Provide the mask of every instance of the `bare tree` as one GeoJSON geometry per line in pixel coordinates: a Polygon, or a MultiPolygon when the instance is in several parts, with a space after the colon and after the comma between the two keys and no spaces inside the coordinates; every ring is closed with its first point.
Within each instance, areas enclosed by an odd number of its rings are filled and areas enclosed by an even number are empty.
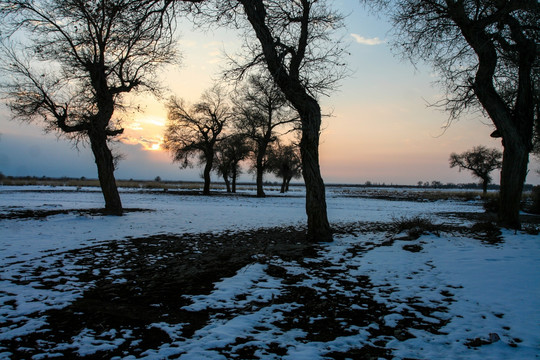
{"type": "Polygon", "coordinates": [[[248,78],[248,83],[238,91],[238,95],[235,100],[236,106],[235,112],[237,113],[236,124],[237,129],[244,134],[246,138],[253,142],[254,168],[256,175],[257,197],[265,197],[263,186],[263,175],[267,168],[267,150],[270,144],[277,140],[278,137],[294,130],[293,124],[298,122],[298,117],[290,108],[281,90],[277,87],[273,81],[266,76],[258,75],[253,75],[248,78]],[[278,134],[278,129],[282,131],[278,134]]]}
{"type": "Polygon", "coordinates": [[[105,210],[110,214],[121,215],[123,210],[114,175],[114,157],[108,145],[109,140],[123,133],[117,112],[124,107],[125,94],[135,91],[148,90],[155,93],[157,87],[154,81],[156,69],[164,64],[173,62],[176,58],[175,43],[172,33],[174,22],[163,11],[163,4],[157,1],[103,0],[92,1],[76,0],[0,0],[0,14],[2,18],[2,33],[16,39],[24,39],[23,44],[3,38],[1,50],[2,62],[1,68],[7,75],[2,78],[4,94],[15,117],[26,122],[37,120],[44,122],[46,131],[55,131],[75,141],[85,140],[89,141],[96,163],[101,187],[105,201],[105,210]]]}
{"type": "Polygon", "coordinates": [[[218,144],[217,149],[215,165],[214,166],[217,173],[223,177],[228,192],[236,193],[236,185],[238,176],[241,174],[240,162],[247,158],[247,157],[251,151],[251,149],[246,140],[245,135],[238,133],[227,136],[218,144]]]}
{"type": "Polygon", "coordinates": [[[192,165],[194,160],[198,156],[201,163],[205,164],[203,172],[204,184],[203,194],[210,195],[211,172],[213,167],[216,145],[220,140],[220,136],[226,124],[232,117],[224,89],[219,86],[215,86],[203,94],[199,102],[191,106],[187,104],[181,99],[171,98],[167,105],[168,113],[168,121],[164,138],[164,148],[172,153],[174,162],[179,162],[181,167],[184,168],[192,165]]]}
{"type": "Polygon", "coordinates": [[[452,153],[449,159],[451,169],[452,167],[458,167],[460,171],[463,169],[470,170],[474,176],[482,180],[483,195],[486,195],[488,186],[492,179],[490,174],[493,170],[500,169],[502,165],[501,158],[502,160],[502,153],[496,149],[489,149],[484,146],[475,146],[472,150],[466,151],[460,154],[452,153]]]}
{"type": "Polygon", "coordinates": [[[284,193],[289,191],[289,187],[291,179],[301,177],[301,158],[298,145],[296,144],[283,145],[279,142],[274,143],[269,153],[268,170],[278,177],[282,179],[282,183],[280,192],[284,193]]]}
{"type": "Polygon", "coordinates": [[[498,218],[501,225],[512,228],[520,228],[519,212],[521,196],[527,170],[532,143],[534,113],[538,106],[538,96],[535,91],[534,79],[538,77],[540,63],[538,45],[540,41],[540,5],[537,0],[419,0],[387,1],[380,1],[389,4],[388,8],[392,13],[398,36],[396,43],[413,61],[419,58],[430,61],[438,71],[447,90],[446,99],[437,104],[447,109],[453,119],[458,118],[462,112],[471,109],[480,109],[489,115],[496,129],[492,136],[502,138],[504,148],[501,181],[500,202],[498,218]]]}
{"type": "Polygon", "coordinates": [[[300,118],[302,138],[300,143],[303,175],[306,187],[307,237],[313,241],[332,241],[332,233],[327,216],[325,187],[321,175],[319,161],[319,143],[321,127],[321,110],[318,99],[319,95],[325,95],[334,90],[346,71],[343,61],[346,52],[342,43],[336,36],[336,31],[343,26],[343,16],[332,9],[327,0],[247,0],[223,1],[215,0],[213,9],[199,9],[201,14],[214,17],[210,23],[216,19],[232,24],[246,31],[244,38],[246,42],[241,57],[231,57],[232,69],[229,74],[242,78],[252,69],[266,69],[291,105],[297,111],[300,118]]]}

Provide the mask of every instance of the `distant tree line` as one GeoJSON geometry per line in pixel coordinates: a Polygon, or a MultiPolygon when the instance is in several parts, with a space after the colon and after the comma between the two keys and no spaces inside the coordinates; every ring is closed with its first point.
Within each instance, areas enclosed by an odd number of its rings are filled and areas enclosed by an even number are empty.
{"type": "Polygon", "coordinates": [[[167,104],[168,120],[164,136],[164,147],[171,152],[174,161],[179,163],[182,168],[199,164],[203,165],[203,176],[204,181],[203,194],[210,195],[211,172],[215,171],[223,179],[228,192],[236,192],[236,184],[238,177],[242,172],[241,163],[246,161],[250,164],[249,171],[255,174],[257,189],[257,197],[265,197],[263,186],[265,173],[271,173],[282,179],[282,192],[286,192],[291,179],[301,175],[301,160],[298,146],[290,141],[287,145],[281,138],[288,134],[297,132],[298,117],[290,107],[281,91],[271,80],[262,74],[259,76],[251,75],[244,84],[228,95],[223,86],[216,85],[202,94],[200,101],[194,104],[188,104],[182,99],[172,98],[167,104]]]}

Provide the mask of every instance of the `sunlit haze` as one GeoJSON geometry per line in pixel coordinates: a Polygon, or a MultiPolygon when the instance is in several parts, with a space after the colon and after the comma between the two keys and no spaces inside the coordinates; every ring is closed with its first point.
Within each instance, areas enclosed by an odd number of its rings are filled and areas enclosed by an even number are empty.
{"type": "MultiPolygon", "coordinates": [[[[328,183],[358,183],[415,184],[419,181],[440,181],[444,183],[468,183],[477,181],[468,173],[449,168],[448,159],[451,152],[462,152],[478,145],[502,149],[500,139],[492,139],[489,135],[493,129],[490,121],[478,113],[467,115],[447,127],[448,114],[427,105],[440,99],[442,90],[432,84],[438,78],[431,68],[421,63],[414,65],[395,56],[391,49],[388,21],[369,14],[356,1],[342,0],[334,2],[348,16],[345,38],[349,43],[350,56],[344,59],[352,71],[352,75],[342,81],[338,91],[321,100],[323,111],[330,115],[324,119],[320,153],[323,178],[328,183]]],[[[171,162],[171,157],[161,146],[166,120],[165,99],[172,94],[189,102],[197,101],[203,91],[212,85],[225,65],[224,52],[234,55],[242,41],[234,31],[221,29],[211,32],[196,30],[186,21],[180,21],[180,50],[182,54],[181,66],[170,67],[158,74],[168,91],[161,100],[143,94],[129,100],[134,108],[122,115],[125,132],[112,147],[124,156],[115,175],[119,179],[153,179],[158,176],[167,180],[200,180],[200,168],[182,169],[171,162]]],[[[21,176],[78,177],[97,178],[97,171],[88,145],[81,144],[76,148],[66,140],[53,134],[44,134],[39,124],[23,124],[13,121],[6,107],[0,108],[0,170],[4,175],[21,176]]],[[[532,157],[527,183],[540,185],[539,162],[532,157]]],[[[252,174],[243,174],[241,180],[252,181],[252,174]]],[[[493,173],[495,182],[499,182],[499,176],[493,173]]]]}

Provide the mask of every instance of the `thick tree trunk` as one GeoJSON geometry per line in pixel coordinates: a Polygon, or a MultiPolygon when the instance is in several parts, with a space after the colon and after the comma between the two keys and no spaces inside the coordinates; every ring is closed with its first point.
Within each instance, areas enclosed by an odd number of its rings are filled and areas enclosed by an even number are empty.
{"type": "MultiPolygon", "coordinates": [[[[299,76],[301,63],[304,57],[309,36],[309,28],[305,17],[300,21],[299,50],[294,54],[288,69],[284,64],[283,59],[276,50],[276,42],[266,23],[266,8],[262,0],[237,0],[242,4],[248,19],[252,26],[261,44],[267,66],[277,84],[300,115],[302,126],[301,153],[303,167],[302,171],[306,188],[306,210],[308,221],[307,237],[312,241],[332,241],[332,233],[327,216],[324,183],[320,174],[318,146],[321,121],[321,112],[318,102],[307,91],[299,76]]],[[[304,15],[309,14],[309,9],[305,7],[304,15]]]]}
{"type": "Polygon", "coordinates": [[[114,165],[113,156],[107,144],[107,137],[105,133],[97,133],[89,132],[89,137],[91,145],[98,171],[98,176],[105,202],[105,212],[112,215],[123,215],[123,210],[121,200],[118,191],[114,174],[114,165]]]}
{"type": "Polygon", "coordinates": [[[309,240],[316,242],[332,241],[332,232],[328,221],[327,214],[325,194],[325,186],[320,172],[319,159],[319,135],[321,120],[321,112],[318,104],[314,99],[304,107],[308,110],[299,114],[302,122],[302,138],[300,143],[300,147],[302,162],[302,172],[306,188],[306,211],[308,219],[308,228],[307,235],[309,240]]]}
{"type": "Polygon", "coordinates": [[[506,141],[503,153],[503,163],[501,175],[501,181],[498,218],[499,224],[504,227],[515,229],[520,229],[521,225],[519,217],[521,197],[522,197],[523,186],[527,173],[529,157],[529,153],[525,147],[519,144],[513,145],[510,141],[506,141]]]}
{"type": "Polygon", "coordinates": [[[534,120],[534,104],[532,74],[533,65],[536,60],[537,53],[535,40],[525,38],[514,22],[509,23],[513,40],[517,42],[518,58],[518,86],[516,90],[516,99],[513,107],[504,100],[504,96],[495,89],[494,82],[499,55],[493,41],[493,36],[488,32],[475,26],[471,26],[471,22],[465,15],[463,3],[452,7],[451,15],[467,40],[478,56],[478,66],[475,79],[474,88],[476,96],[502,136],[504,145],[498,218],[500,225],[509,228],[520,229],[519,213],[522,191],[527,172],[528,162],[528,155],[531,149],[532,132],[534,120]]]}
{"type": "Polygon", "coordinates": [[[285,193],[286,185],[286,177],[283,177],[283,180],[281,186],[280,193],[285,193]]]}
{"type": "Polygon", "coordinates": [[[213,151],[211,154],[207,154],[206,157],[206,162],[205,167],[203,173],[204,182],[203,195],[210,195],[211,172],[213,163],[213,151]]]}

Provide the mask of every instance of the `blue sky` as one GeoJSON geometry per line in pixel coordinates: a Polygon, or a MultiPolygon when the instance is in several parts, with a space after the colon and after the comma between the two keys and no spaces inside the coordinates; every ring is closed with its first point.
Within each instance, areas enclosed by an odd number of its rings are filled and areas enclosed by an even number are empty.
{"type": "MultiPolygon", "coordinates": [[[[350,56],[346,60],[353,74],[342,81],[340,89],[329,97],[320,99],[324,111],[332,113],[332,117],[325,119],[321,142],[321,170],[327,183],[363,183],[367,181],[383,183],[415,184],[419,181],[476,182],[469,173],[448,168],[448,157],[451,152],[462,152],[480,144],[501,149],[500,140],[490,138],[490,121],[479,114],[468,114],[443,131],[448,117],[444,112],[426,105],[439,99],[442,91],[432,84],[437,78],[431,69],[420,62],[414,65],[399,59],[391,50],[390,26],[385,18],[369,14],[356,1],[343,0],[334,2],[347,16],[344,38],[349,44],[350,56]]],[[[10,120],[9,110],[2,106],[0,113],[0,171],[6,175],[25,176],[63,176],[96,178],[97,174],[89,147],[74,148],[72,144],[54,134],[44,134],[39,124],[22,124],[10,120]]],[[[166,116],[162,103],[154,98],[141,96],[131,100],[143,108],[144,112],[134,114],[125,121],[126,133],[121,142],[114,146],[124,156],[115,175],[120,179],[152,179],[156,177],[173,180],[199,180],[200,168],[181,170],[171,162],[169,154],[157,149],[162,135],[166,116]]],[[[223,50],[233,54],[241,42],[233,31],[221,29],[213,32],[204,32],[192,29],[189,23],[181,22],[180,49],[183,55],[182,66],[168,68],[160,75],[172,94],[192,102],[218,78],[223,62],[223,50]]],[[[540,177],[535,171],[540,168],[538,161],[532,160],[527,183],[540,184],[540,177]]],[[[245,174],[243,180],[252,180],[252,175],[245,174]]],[[[494,180],[498,183],[498,175],[494,174],[494,180]]]]}

